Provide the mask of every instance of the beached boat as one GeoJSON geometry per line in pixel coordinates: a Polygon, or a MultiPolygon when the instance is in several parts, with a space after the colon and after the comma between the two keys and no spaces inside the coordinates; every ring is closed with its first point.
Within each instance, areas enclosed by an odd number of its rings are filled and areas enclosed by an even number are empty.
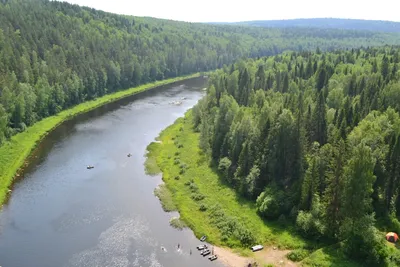
{"type": "Polygon", "coordinates": [[[251,247],[251,250],[254,252],[258,251],[263,249],[263,246],[261,245],[258,245],[251,247]]]}
{"type": "Polygon", "coordinates": [[[207,249],[207,245],[201,245],[197,246],[198,251],[199,250],[202,250],[207,249]]]}
{"type": "Polygon", "coordinates": [[[205,250],[202,255],[203,255],[203,257],[207,256],[207,255],[211,254],[211,251],[209,250],[205,250]]]}
{"type": "Polygon", "coordinates": [[[209,256],[208,259],[211,261],[213,261],[217,259],[219,257],[216,255],[211,255],[213,256],[209,256]]]}
{"type": "Polygon", "coordinates": [[[204,254],[208,252],[210,252],[210,250],[208,249],[203,250],[200,254],[200,255],[206,256],[204,254]]]}
{"type": "Polygon", "coordinates": [[[204,242],[205,241],[207,237],[205,235],[201,237],[200,240],[202,242],[204,242]]]}

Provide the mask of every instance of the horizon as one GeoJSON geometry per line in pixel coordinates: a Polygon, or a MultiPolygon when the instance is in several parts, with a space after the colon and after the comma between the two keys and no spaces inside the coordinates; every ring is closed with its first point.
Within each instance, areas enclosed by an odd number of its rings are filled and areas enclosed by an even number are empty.
{"type": "Polygon", "coordinates": [[[334,6],[329,8],[325,5],[321,5],[319,0],[305,0],[301,2],[293,0],[284,0],[277,2],[268,3],[267,5],[259,0],[247,0],[244,6],[224,0],[219,1],[205,0],[196,6],[188,4],[188,2],[183,0],[171,0],[167,2],[162,0],[155,0],[137,3],[128,2],[125,0],[115,0],[111,2],[103,0],[61,0],[61,1],[97,9],[107,12],[123,15],[129,15],[139,17],[150,17],[154,18],[199,23],[225,23],[255,21],[282,20],[305,19],[343,19],[364,20],[400,22],[400,18],[397,13],[397,9],[400,5],[392,0],[381,0],[379,6],[371,5],[366,5],[365,1],[357,0],[352,1],[342,0],[337,0],[334,6]],[[356,16],[353,14],[360,14],[363,16],[356,16]],[[260,8],[254,8],[254,6],[260,6],[260,8]],[[387,6],[393,6],[393,8],[387,8],[387,6]],[[314,5],[314,9],[309,7],[314,5]],[[291,5],[290,9],[286,8],[291,5]],[[362,5],[363,9],[359,9],[362,5]]]}

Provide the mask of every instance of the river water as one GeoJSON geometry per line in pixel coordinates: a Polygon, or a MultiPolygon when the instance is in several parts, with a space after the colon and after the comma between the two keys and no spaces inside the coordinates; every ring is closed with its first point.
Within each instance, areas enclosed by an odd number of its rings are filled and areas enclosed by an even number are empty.
{"type": "Polygon", "coordinates": [[[201,256],[195,248],[200,243],[190,230],[179,231],[169,226],[169,220],[177,213],[164,213],[158,200],[153,193],[154,189],[161,181],[161,176],[147,176],[144,171],[144,166],[146,146],[166,127],[171,124],[202,97],[206,81],[202,77],[148,91],[104,106],[66,122],[57,128],[43,140],[34,153],[21,180],[14,185],[11,197],[0,212],[0,267],[47,267],[100,266],[118,267],[149,266],[155,267],[220,266],[218,262],[210,262],[201,256]],[[182,105],[175,105],[170,102],[182,100],[182,105]],[[93,165],[95,169],[87,170],[86,165],[93,165]],[[176,249],[179,243],[182,249],[176,249]],[[133,157],[126,157],[129,152],[133,157]]]}

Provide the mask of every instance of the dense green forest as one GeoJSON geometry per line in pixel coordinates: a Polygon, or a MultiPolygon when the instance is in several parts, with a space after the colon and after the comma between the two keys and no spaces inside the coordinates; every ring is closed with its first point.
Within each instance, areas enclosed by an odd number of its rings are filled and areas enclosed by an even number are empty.
{"type": "Polygon", "coordinates": [[[300,19],[278,20],[271,20],[249,21],[233,23],[233,24],[238,25],[243,25],[264,27],[285,28],[301,27],[310,28],[340,29],[355,30],[379,31],[382,32],[400,32],[400,22],[371,20],[349,19],[325,18],[315,18],[311,19],[300,19]]]}
{"type": "Polygon", "coordinates": [[[117,15],[56,1],[36,0],[3,0],[0,4],[0,142],[43,118],[57,113],[76,104],[110,93],[148,82],[219,68],[242,57],[256,57],[276,54],[286,50],[314,50],[319,46],[323,51],[338,48],[392,44],[400,44],[400,35],[394,34],[337,30],[289,29],[266,29],[236,26],[210,25],[117,15]]]}
{"type": "Polygon", "coordinates": [[[259,215],[268,220],[291,221],[304,237],[325,242],[342,242],[344,253],[370,266],[381,266],[391,262],[398,266],[400,262],[400,256],[390,255],[382,230],[400,231],[400,191],[400,47],[385,47],[327,52],[290,52],[265,58],[243,60],[216,72],[211,76],[207,96],[199,102],[193,110],[193,125],[200,133],[200,147],[211,154],[213,164],[224,178],[238,193],[255,202],[259,215]]]}

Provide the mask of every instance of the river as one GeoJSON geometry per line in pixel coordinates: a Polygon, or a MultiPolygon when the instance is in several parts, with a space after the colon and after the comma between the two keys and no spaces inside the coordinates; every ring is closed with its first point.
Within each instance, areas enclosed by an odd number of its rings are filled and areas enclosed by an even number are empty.
{"type": "Polygon", "coordinates": [[[206,79],[198,78],[151,90],[111,103],[66,122],[59,126],[44,139],[33,154],[21,180],[14,185],[12,195],[1,211],[0,218],[0,267],[41,267],[108,266],[112,267],[149,266],[155,267],[220,266],[218,262],[211,262],[199,255],[195,247],[201,243],[196,239],[191,230],[178,231],[169,225],[170,218],[178,214],[164,212],[158,200],[153,193],[155,187],[161,183],[161,176],[147,176],[144,171],[145,152],[148,144],[153,141],[160,131],[172,123],[199,100],[204,93],[201,89],[206,86],[206,79]],[[93,165],[95,169],[87,170],[86,165],[93,165]],[[181,105],[172,104],[173,101],[182,101],[181,105]],[[182,249],[177,249],[178,243],[182,249]],[[132,156],[126,157],[129,152],[132,156]]]}

